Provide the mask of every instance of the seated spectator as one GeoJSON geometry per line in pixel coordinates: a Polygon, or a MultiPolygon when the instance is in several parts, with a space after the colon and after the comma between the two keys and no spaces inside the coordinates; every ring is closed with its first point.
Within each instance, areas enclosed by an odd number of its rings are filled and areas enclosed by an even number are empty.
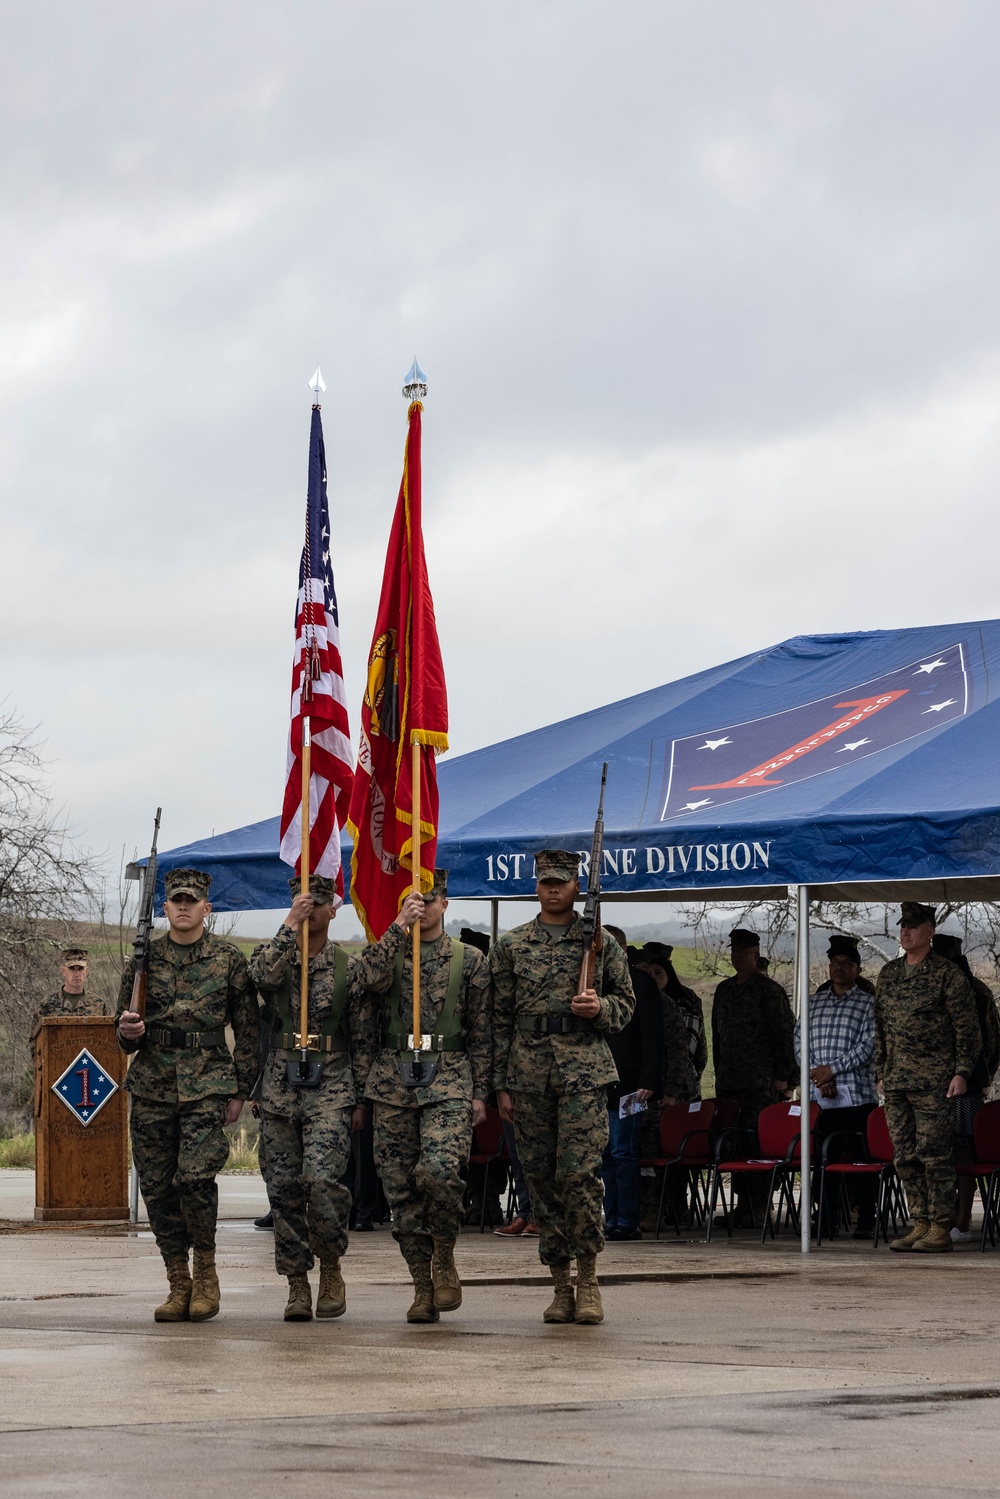
{"type": "MultiPolygon", "coordinates": [[[[862,987],[860,954],[854,938],[832,934],[828,945],[829,980],[818,988],[809,1003],[809,1062],[812,1099],[820,1103],[821,1113],[814,1135],[816,1155],[815,1189],[818,1194],[818,1171],[825,1139],[841,1130],[865,1136],[867,1116],[876,1105],[874,1062],[874,1021],[871,985],[862,987]]],[[[851,1192],[859,1213],[854,1238],[870,1238],[874,1231],[876,1183],[863,1176],[851,1183],[851,1192]]],[[[823,1233],[832,1236],[838,1229],[837,1197],[831,1193],[825,1207],[823,1233]]],[[[797,1064],[800,1058],[800,1021],[794,1022],[794,1050],[797,1064]]],[[[856,1148],[847,1150],[848,1157],[856,1154],[856,1148]]]]}
{"type": "Polygon", "coordinates": [[[605,1195],[605,1237],[610,1240],[640,1239],[641,1174],[639,1164],[640,1112],[620,1117],[621,1098],[632,1093],[647,1106],[660,1090],[663,1037],[661,1007],[658,993],[649,975],[640,970],[634,950],[629,949],[624,933],[614,927],[605,927],[627,954],[635,998],[633,1017],[620,1032],[606,1036],[619,1074],[619,1082],[607,1088],[609,1136],[602,1167],[605,1195]]]}
{"type": "Polygon", "coordinates": [[[679,1096],[685,1099],[701,1099],[701,1079],[708,1062],[707,1036],[702,1001],[694,991],[681,983],[672,962],[673,945],[650,942],[643,946],[643,963],[661,993],[667,995],[679,1008],[686,1032],[689,1069],[683,1092],[679,1096]]]}
{"type": "MultiPolygon", "coordinates": [[[[994,995],[985,983],[975,977],[964,954],[962,937],[936,930],[932,940],[932,951],[957,965],[965,975],[973,990],[982,1040],[982,1051],[969,1081],[966,1094],[952,1100],[954,1115],[954,1158],[956,1162],[971,1163],[975,1158],[972,1121],[983,1105],[985,1094],[1000,1063],[1000,1028],[994,995]]],[[[975,1194],[975,1178],[963,1176],[958,1179],[958,1208],[955,1226],[950,1230],[953,1242],[966,1242],[972,1239],[971,1217],[975,1194]]]]}

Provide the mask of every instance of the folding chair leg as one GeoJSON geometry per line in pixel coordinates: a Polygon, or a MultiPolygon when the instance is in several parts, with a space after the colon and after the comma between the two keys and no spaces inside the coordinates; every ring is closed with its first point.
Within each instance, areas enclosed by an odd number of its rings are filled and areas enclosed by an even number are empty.
{"type": "Polygon", "coordinates": [[[991,1245],[995,1248],[996,1242],[994,1230],[994,1225],[996,1217],[996,1188],[997,1184],[995,1171],[990,1177],[984,1197],[982,1189],[985,1182],[980,1178],[980,1193],[984,1203],[984,1217],[980,1248],[981,1252],[985,1252],[988,1235],[991,1245]]]}
{"type": "Polygon", "coordinates": [[[720,1190],[722,1194],[723,1210],[726,1220],[728,1237],[731,1237],[730,1219],[726,1199],[725,1189],[721,1186],[721,1173],[713,1166],[712,1173],[711,1198],[708,1216],[707,1233],[707,1242],[711,1242],[713,1231],[715,1214],[720,1190]]]}
{"type": "Polygon", "coordinates": [[[488,1189],[490,1162],[487,1162],[484,1169],[484,1175],[482,1192],[481,1197],[480,1231],[483,1235],[485,1231],[486,1202],[488,1189]]]}
{"type": "MultiPolygon", "coordinates": [[[[761,1237],[761,1244],[765,1243],[768,1231],[770,1230],[772,1241],[775,1237],[772,1214],[772,1205],[775,1182],[776,1168],[772,1168],[770,1178],[761,1237]]],[[[780,1199],[779,1201],[779,1213],[780,1211],[780,1199]]]]}
{"type": "Polygon", "coordinates": [[[664,1200],[666,1191],[669,1168],[664,1166],[662,1172],[661,1190],[659,1195],[657,1219],[654,1236],[655,1241],[659,1240],[663,1214],[664,1200]]]}
{"type": "Polygon", "coordinates": [[[821,1167],[819,1174],[818,1212],[817,1227],[817,1248],[821,1247],[823,1234],[826,1176],[826,1171],[821,1167]]]}

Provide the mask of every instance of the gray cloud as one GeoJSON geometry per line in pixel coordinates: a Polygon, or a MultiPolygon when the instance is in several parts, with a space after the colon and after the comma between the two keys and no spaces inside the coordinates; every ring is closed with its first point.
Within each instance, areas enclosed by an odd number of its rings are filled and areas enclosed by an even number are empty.
{"type": "Polygon", "coordinates": [[[97,6],[46,3],[16,8],[0,65],[0,189],[0,503],[7,542],[0,566],[5,691],[48,734],[58,792],[93,846],[142,840],[149,806],[165,800],[165,841],[176,843],[275,811],[283,773],[293,588],[304,497],[309,372],[322,361],[337,570],[351,701],[357,702],[403,447],[402,374],[416,350],[431,379],[425,438],[426,527],[459,752],[795,633],[991,614],[998,373],[996,9],[986,4],[516,4],[376,4],[97,6]]]}

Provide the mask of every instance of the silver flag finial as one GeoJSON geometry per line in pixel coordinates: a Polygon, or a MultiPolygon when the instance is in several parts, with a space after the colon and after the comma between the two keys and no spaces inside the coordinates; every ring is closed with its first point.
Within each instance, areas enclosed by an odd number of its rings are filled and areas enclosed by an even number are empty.
{"type": "Polygon", "coordinates": [[[402,393],[406,399],[411,401],[424,398],[427,394],[427,379],[420,368],[415,356],[402,388],[402,393]]]}
{"type": "Polygon", "coordinates": [[[314,393],[315,399],[318,403],[320,393],[326,391],[326,385],[321,372],[321,368],[317,365],[316,369],[309,382],[310,387],[314,393]]]}

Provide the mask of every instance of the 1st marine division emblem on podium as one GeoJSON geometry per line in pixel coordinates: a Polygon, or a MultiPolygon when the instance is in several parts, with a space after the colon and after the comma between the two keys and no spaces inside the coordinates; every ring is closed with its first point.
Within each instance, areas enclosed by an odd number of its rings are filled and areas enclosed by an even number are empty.
{"type": "Polygon", "coordinates": [[[116,1090],[118,1086],[85,1047],[52,1086],[52,1090],[65,1104],[82,1125],[87,1126],[116,1090]]]}

